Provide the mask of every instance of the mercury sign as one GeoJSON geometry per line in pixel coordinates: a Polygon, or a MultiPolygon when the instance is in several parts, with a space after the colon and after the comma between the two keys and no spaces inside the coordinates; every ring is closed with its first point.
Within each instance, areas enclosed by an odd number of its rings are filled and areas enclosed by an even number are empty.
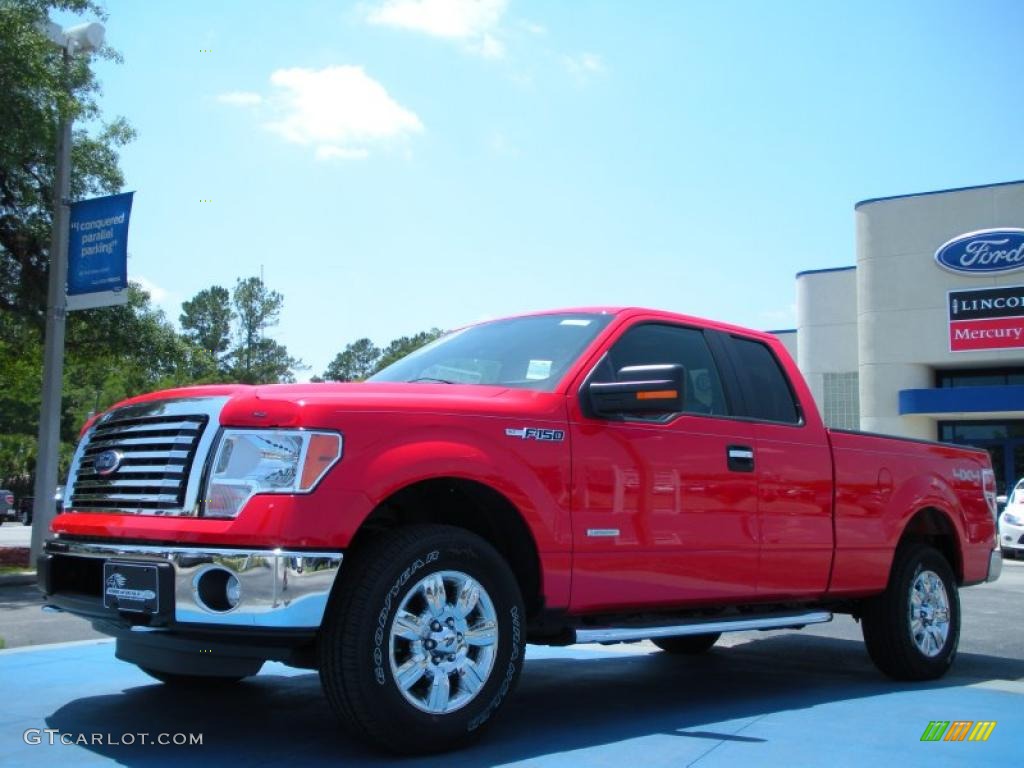
{"type": "Polygon", "coordinates": [[[71,208],[68,262],[67,308],[71,310],[123,304],[127,301],[127,238],[133,192],[72,203],[71,208]]]}
{"type": "Polygon", "coordinates": [[[946,242],[935,252],[935,259],[939,266],[955,273],[980,276],[989,276],[1024,269],[1024,229],[1014,228],[981,230],[961,235],[946,242]]]}
{"type": "Polygon", "coordinates": [[[948,294],[949,341],[950,352],[995,350],[1013,348],[1024,348],[1024,286],[1009,286],[989,289],[952,291],[948,294]]]}

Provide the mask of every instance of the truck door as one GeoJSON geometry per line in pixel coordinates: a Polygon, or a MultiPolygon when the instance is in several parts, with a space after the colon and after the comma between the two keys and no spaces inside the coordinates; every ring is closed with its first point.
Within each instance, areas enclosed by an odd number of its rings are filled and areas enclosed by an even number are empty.
{"type": "Polygon", "coordinates": [[[640,319],[625,329],[596,366],[568,395],[573,458],[573,527],[574,549],[571,608],[582,612],[614,609],[755,598],[758,572],[757,477],[750,459],[754,443],[754,424],[730,418],[731,406],[703,329],[640,319]],[[628,366],[678,364],[684,368],[684,412],[596,418],[588,414],[585,398],[589,381],[615,382],[620,371],[628,366]]]}
{"type": "Polygon", "coordinates": [[[833,483],[831,451],[824,428],[806,386],[800,381],[800,396],[772,349],[760,340],[731,334],[720,334],[716,337],[726,346],[739,384],[744,412],[754,428],[761,545],[759,591],[760,597],[802,597],[823,594],[827,589],[833,553],[832,496],[833,483]],[[808,409],[801,408],[801,402],[808,403],[808,409]]]}

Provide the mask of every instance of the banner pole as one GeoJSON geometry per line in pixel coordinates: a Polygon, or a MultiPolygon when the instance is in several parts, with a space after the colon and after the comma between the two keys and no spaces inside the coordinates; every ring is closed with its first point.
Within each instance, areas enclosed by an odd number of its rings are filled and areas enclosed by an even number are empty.
{"type": "MultiPolygon", "coordinates": [[[[65,285],[67,280],[68,258],[70,173],[72,134],[71,94],[68,90],[68,109],[62,114],[57,146],[53,208],[53,227],[51,235],[48,293],[43,366],[43,385],[38,440],[31,543],[30,567],[34,567],[48,533],[50,524],[55,515],[54,497],[58,478],[66,313],[65,285]]],[[[63,60],[65,83],[69,87],[70,52],[64,47],[63,60]]]]}

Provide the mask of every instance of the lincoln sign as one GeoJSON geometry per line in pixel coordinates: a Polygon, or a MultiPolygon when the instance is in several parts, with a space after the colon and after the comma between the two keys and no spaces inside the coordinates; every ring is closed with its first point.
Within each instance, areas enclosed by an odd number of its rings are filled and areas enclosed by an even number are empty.
{"type": "Polygon", "coordinates": [[[949,343],[951,352],[993,350],[1013,348],[1024,348],[1024,286],[1010,286],[998,288],[952,291],[948,295],[949,343]]]}

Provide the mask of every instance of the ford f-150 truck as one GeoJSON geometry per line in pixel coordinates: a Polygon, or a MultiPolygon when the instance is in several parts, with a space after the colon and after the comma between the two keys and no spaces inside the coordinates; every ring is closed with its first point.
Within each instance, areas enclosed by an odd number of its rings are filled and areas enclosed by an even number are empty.
{"type": "Polygon", "coordinates": [[[318,671],[332,710],[357,734],[392,751],[422,753],[457,747],[478,735],[511,695],[523,664],[525,645],[650,640],[669,654],[707,651],[724,631],[803,627],[845,612],[860,620],[869,655],[885,674],[901,680],[940,677],[955,659],[961,622],[958,588],[996,579],[1002,566],[995,528],[996,486],[985,451],[825,428],[806,385],[784,347],[770,334],[652,310],[599,308],[542,313],[482,323],[448,334],[361,383],[198,387],[154,393],[120,403],[86,426],[72,462],[64,503],[37,569],[50,608],[76,613],[116,638],[116,655],[170,685],[227,684],[255,674],[268,658],[318,671]]]}

